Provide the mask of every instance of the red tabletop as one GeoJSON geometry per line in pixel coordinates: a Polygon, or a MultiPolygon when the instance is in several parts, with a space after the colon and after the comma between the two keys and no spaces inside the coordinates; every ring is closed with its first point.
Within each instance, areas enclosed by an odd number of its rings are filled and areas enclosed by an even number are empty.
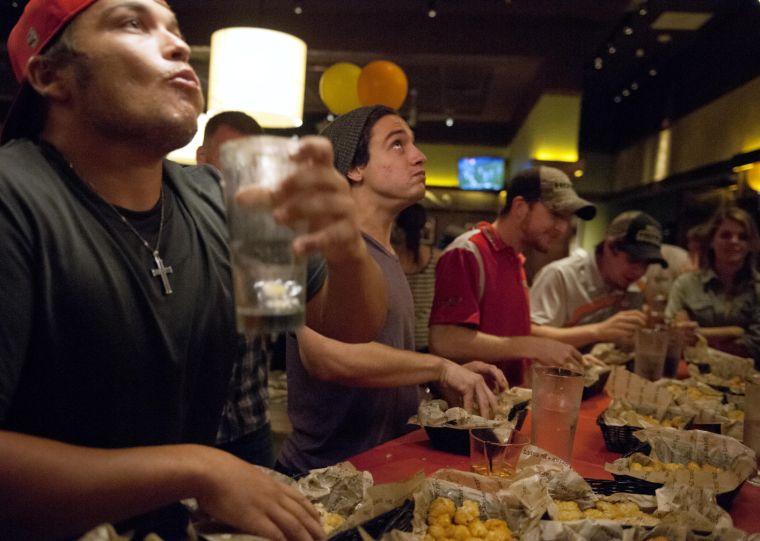
{"type": "MultiPolygon", "coordinates": [[[[433,449],[424,431],[420,429],[348,459],[357,469],[371,472],[376,483],[386,483],[404,480],[420,470],[430,474],[442,468],[469,470],[469,458],[433,449]]],[[[582,402],[575,439],[572,466],[578,473],[587,478],[612,479],[612,475],[604,470],[604,462],[612,462],[621,455],[607,450],[599,428],[596,424],[597,415],[606,408],[610,399],[603,393],[582,402]]],[[[760,532],[760,489],[745,483],[734,500],[730,513],[734,521],[735,526],[751,533],[760,532]]],[[[529,415],[521,432],[530,434],[530,416],[529,415]]]]}

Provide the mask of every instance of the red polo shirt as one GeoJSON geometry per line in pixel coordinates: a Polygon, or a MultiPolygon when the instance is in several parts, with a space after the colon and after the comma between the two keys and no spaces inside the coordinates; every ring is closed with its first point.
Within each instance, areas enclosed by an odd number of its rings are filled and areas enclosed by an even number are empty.
{"type": "MultiPolygon", "coordinates": [[[[430,317],[430,325],[465,325],[495,336],[527,336],[531,334],[530,312],[527,291],[527,282],[524,269],[524,256],[503,242],[491,224],[482,221],[476,228],[456,238],[440,257],[436,269],[435,294],[430,317]]],[[[528,363],[526,359],[504,361],[499,365],[505,373],[511,385],[522,384],[528,363]]]]}

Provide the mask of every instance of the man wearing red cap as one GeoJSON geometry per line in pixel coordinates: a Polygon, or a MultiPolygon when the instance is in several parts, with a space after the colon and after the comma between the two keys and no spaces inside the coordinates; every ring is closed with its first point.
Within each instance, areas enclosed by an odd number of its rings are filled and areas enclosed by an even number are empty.
{"type": "MultiPolygon", "coordinates": [[[[224,212],[219,203],[218,183],[209,168],[182,168],[162,158],[191,139],[203,101],[197,76],[188,63],[190,52],[172,12],[163,0],[31,0],[9,38],[8,49],[21,90],[4,125],[0,150],[0,239],[4,253],[0,266],[0,434],[0,539],[34,534],[67,538],[102,522],[119,522],[193,496],[213,518],[267,538],[312,540],[322,535],[316,512],[300,494],[225,452],[195,444],[213,443],[237,347],[232,304],[224,212]]],[[[357,226],[356,212],[344,180],[333,167],[329,141],[308,137],[294,158],[299,169],[273,197],[275,215],[284,224],[305,220],[311,227],[293,243],[297,252],[321,251],[331,276],[309,307],[309,325],[335,337],[343,327],[352,335],[337,338],[366,342],[376,333],[385,315],[385,286],[379,268],[368,255],[357,226]]],[[[137,518],[123,527],[143,532],[182,514],[175,506],[154,516],[152,522],[137,518]]]]}

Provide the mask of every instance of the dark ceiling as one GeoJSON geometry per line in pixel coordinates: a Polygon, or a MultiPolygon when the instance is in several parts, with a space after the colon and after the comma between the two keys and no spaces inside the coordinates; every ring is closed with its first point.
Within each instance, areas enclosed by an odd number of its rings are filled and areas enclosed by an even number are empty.
{"type": "MultiPolygon", "coordinates": [[[[419,141],[507,145],[540,95],[545,92],[584,93],[581,138],[582,149],[609,151],[659,126],[664,116],[673,119],[760,74],[760,2],[753,0],[516,0],[398,0],[369,1],[347,0],[232,0],[228,1],[176,0],[170,2],[190,43],[194,46],[193,62],[205,84],[211,32],[222,27],[246,25],[272,28],[300,36],[309,46],[303,133],[313,133],[328,114],[318,95],[318,81],[324,69],[341,60],[362,65],[379,58],[396,61],[409,78],[410,93],[401,111],[414,122],[419,141]],[[670,11],[705,12],[711,17],[695,31],[652,28],[662,13],[670,11]],[[450,116],[456,122],[449,128],[443,122],[450,116]],[[428,17],[432,7],[437,16],[428,17]]],[[[0,114],[8,105],[16,87],[5,54],[0,65],[0,114]]],[[[0,27],[3,42],[25,1],[1,0],[0,27]]]]}

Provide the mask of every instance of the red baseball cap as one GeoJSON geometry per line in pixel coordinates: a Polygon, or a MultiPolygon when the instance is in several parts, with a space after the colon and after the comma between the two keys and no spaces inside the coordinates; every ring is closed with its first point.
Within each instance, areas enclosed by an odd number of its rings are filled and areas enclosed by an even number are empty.
{"type": "Polygon", "coordinates": [[[27,81],[27,66],[30,58],[40,53],[63,29],[74,18],[97,0],[30,0],[17,23],[12,30],[7,43],[8,52],[14,73],[21,86],[12,104],[5,121],[0,139],[0,145],[11,139],[36,135],[42,127],[42,105],[40,97],[27,81]]]}

